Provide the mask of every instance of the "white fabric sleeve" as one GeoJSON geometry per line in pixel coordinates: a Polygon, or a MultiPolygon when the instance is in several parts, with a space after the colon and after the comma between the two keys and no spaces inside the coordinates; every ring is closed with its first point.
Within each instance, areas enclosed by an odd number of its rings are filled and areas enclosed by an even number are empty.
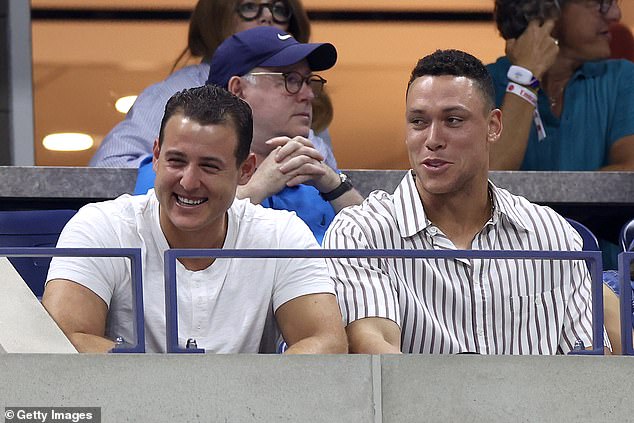
{"type": "MultiPolygon", "coordinates": [[[[47,281],[55,279],[66,279],[85,286],[96,294],[109,306],[117,281],[122,281],[129,273],[129,260],[122,258],[99,258],[53,257],[48,274],[47,281]]],[[[63,230],[57,244],[57,248],[120,248],[121,246],[108,217],[97,205],[88,205],[81,208],[78,212],[68,223],[63,230]]]]}
{"type": "MultiPolygon", "coordinates": [[[[327,265],[323,258],[280,258],[276,267],[275,282],[273,296],[273,308],[275,312],[280,306],[288,301],[301,296],[310,294],[323,293],[335,294],[334,286],[328,275],[327,265]]],[[[281,233],[282,238],[280,248],[287,249],[316,249],[320,248],[308,226],[293,213],[289,218],[286,226],[281,233]]]]}

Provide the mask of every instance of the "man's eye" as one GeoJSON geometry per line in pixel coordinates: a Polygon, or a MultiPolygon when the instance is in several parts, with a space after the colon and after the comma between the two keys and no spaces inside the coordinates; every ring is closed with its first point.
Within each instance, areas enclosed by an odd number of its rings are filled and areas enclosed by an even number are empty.
{"type": "Polygon", "coordinates": [[[303,79],[299,74],[293,73],[288,75],[287,75],[286,79],[287,83],[297,85],[301,84],[301,83],[303,79]]]}

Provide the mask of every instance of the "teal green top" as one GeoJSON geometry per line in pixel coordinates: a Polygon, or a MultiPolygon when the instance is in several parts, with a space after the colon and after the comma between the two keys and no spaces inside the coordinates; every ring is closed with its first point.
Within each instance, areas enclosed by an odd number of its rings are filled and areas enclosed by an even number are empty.
{"type": "MultiPolygon", "coordinates": [[[[540,89],[538,93],[538,109],[546,131],[546,138],[539,141],[534,122],[531,129],[527,149],[520,170],[551,171],[555,170],[568,171],[592,171],[609,164],[609,151],[613,144],[623,137],[634,134],[634,64],[625,60],[606,60],[594,62],[586,62],[572,77],[565,88],[563,112],[560,118],[555,117],[551,111],[548,96],[540,89]]],[[[502,103],[508,81],[506,76],[510,63],[506,57],[502,57],[487,67],[493,78],[496,92],[496,103],[499,107],[502,103]]]]}

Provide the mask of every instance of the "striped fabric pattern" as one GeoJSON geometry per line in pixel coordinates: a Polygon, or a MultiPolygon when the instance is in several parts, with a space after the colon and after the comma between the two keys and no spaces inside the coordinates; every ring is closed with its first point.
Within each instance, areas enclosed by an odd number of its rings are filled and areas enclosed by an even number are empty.
{"type": "MultiPolygon", "coordinates": [[[[484,354],[547,354],[566,353],[572,349],[577,338],[590,347],[592,336],[591,281],[584,261],[557,260],[377,259],[329,259],[329,270],[336,285],[341,310],[346,324],[367,317],[383,317],[395,322],[401,327],[401,351],[413,353],[443,353],[476,352],[484,354]]],[[[324,240],[323,248],[366,249],[455,249],[453,243],[427,219],[415,185],[413,173],[407,173],[393,195],[380,191],[373,192],[363,204],[342,210],[331,225],[324,240]]],[[[493,215],[473,241],[472,250],[582,250],[581,237],[563,218],[547,207],[536,205],[489,183],[494,205],[493,215]]]]}

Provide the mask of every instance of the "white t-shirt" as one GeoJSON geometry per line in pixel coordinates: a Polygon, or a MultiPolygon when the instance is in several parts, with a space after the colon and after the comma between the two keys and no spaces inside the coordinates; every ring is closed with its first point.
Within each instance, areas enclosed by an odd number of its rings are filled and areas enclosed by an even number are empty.
{"type": "MultiPolygon", "coordinates": [[[[275,326],[273,312],[285,302],[306,294],[335,292],[324,260],[320,259],[219,259],[202,271],[189,271],[177,261],[179,345],[184,346],[188,338],[195,338],[198,347],[217,353],[258,353],[262,340],[268,353],[274,341],[261,338],[275,326]]],[[[147,195],[135,196],[124,195],[114,200],[83,206],[63,230],[57,246],[61,248],[140,248],[142,257],[145,321],[146,352],[165,352],[164,253],[169,247],[159,223],[159,202],[151,189],[147,195]]],[[[132,289],[129,260],[122,258],[71,258],[57,257],[52,260],[47,280],[68,279],[85,286],[97,294],[109,306],[106,333],[111,340],[120,335],[129,343],[133,338],[133,318],[132,289]]],[[[263,208],[252,204],[247,200],[235,200],[228,212],[228,229],[223,249],[296,249],[319,248],[310,230],[294,213],[263,208]]]]}

